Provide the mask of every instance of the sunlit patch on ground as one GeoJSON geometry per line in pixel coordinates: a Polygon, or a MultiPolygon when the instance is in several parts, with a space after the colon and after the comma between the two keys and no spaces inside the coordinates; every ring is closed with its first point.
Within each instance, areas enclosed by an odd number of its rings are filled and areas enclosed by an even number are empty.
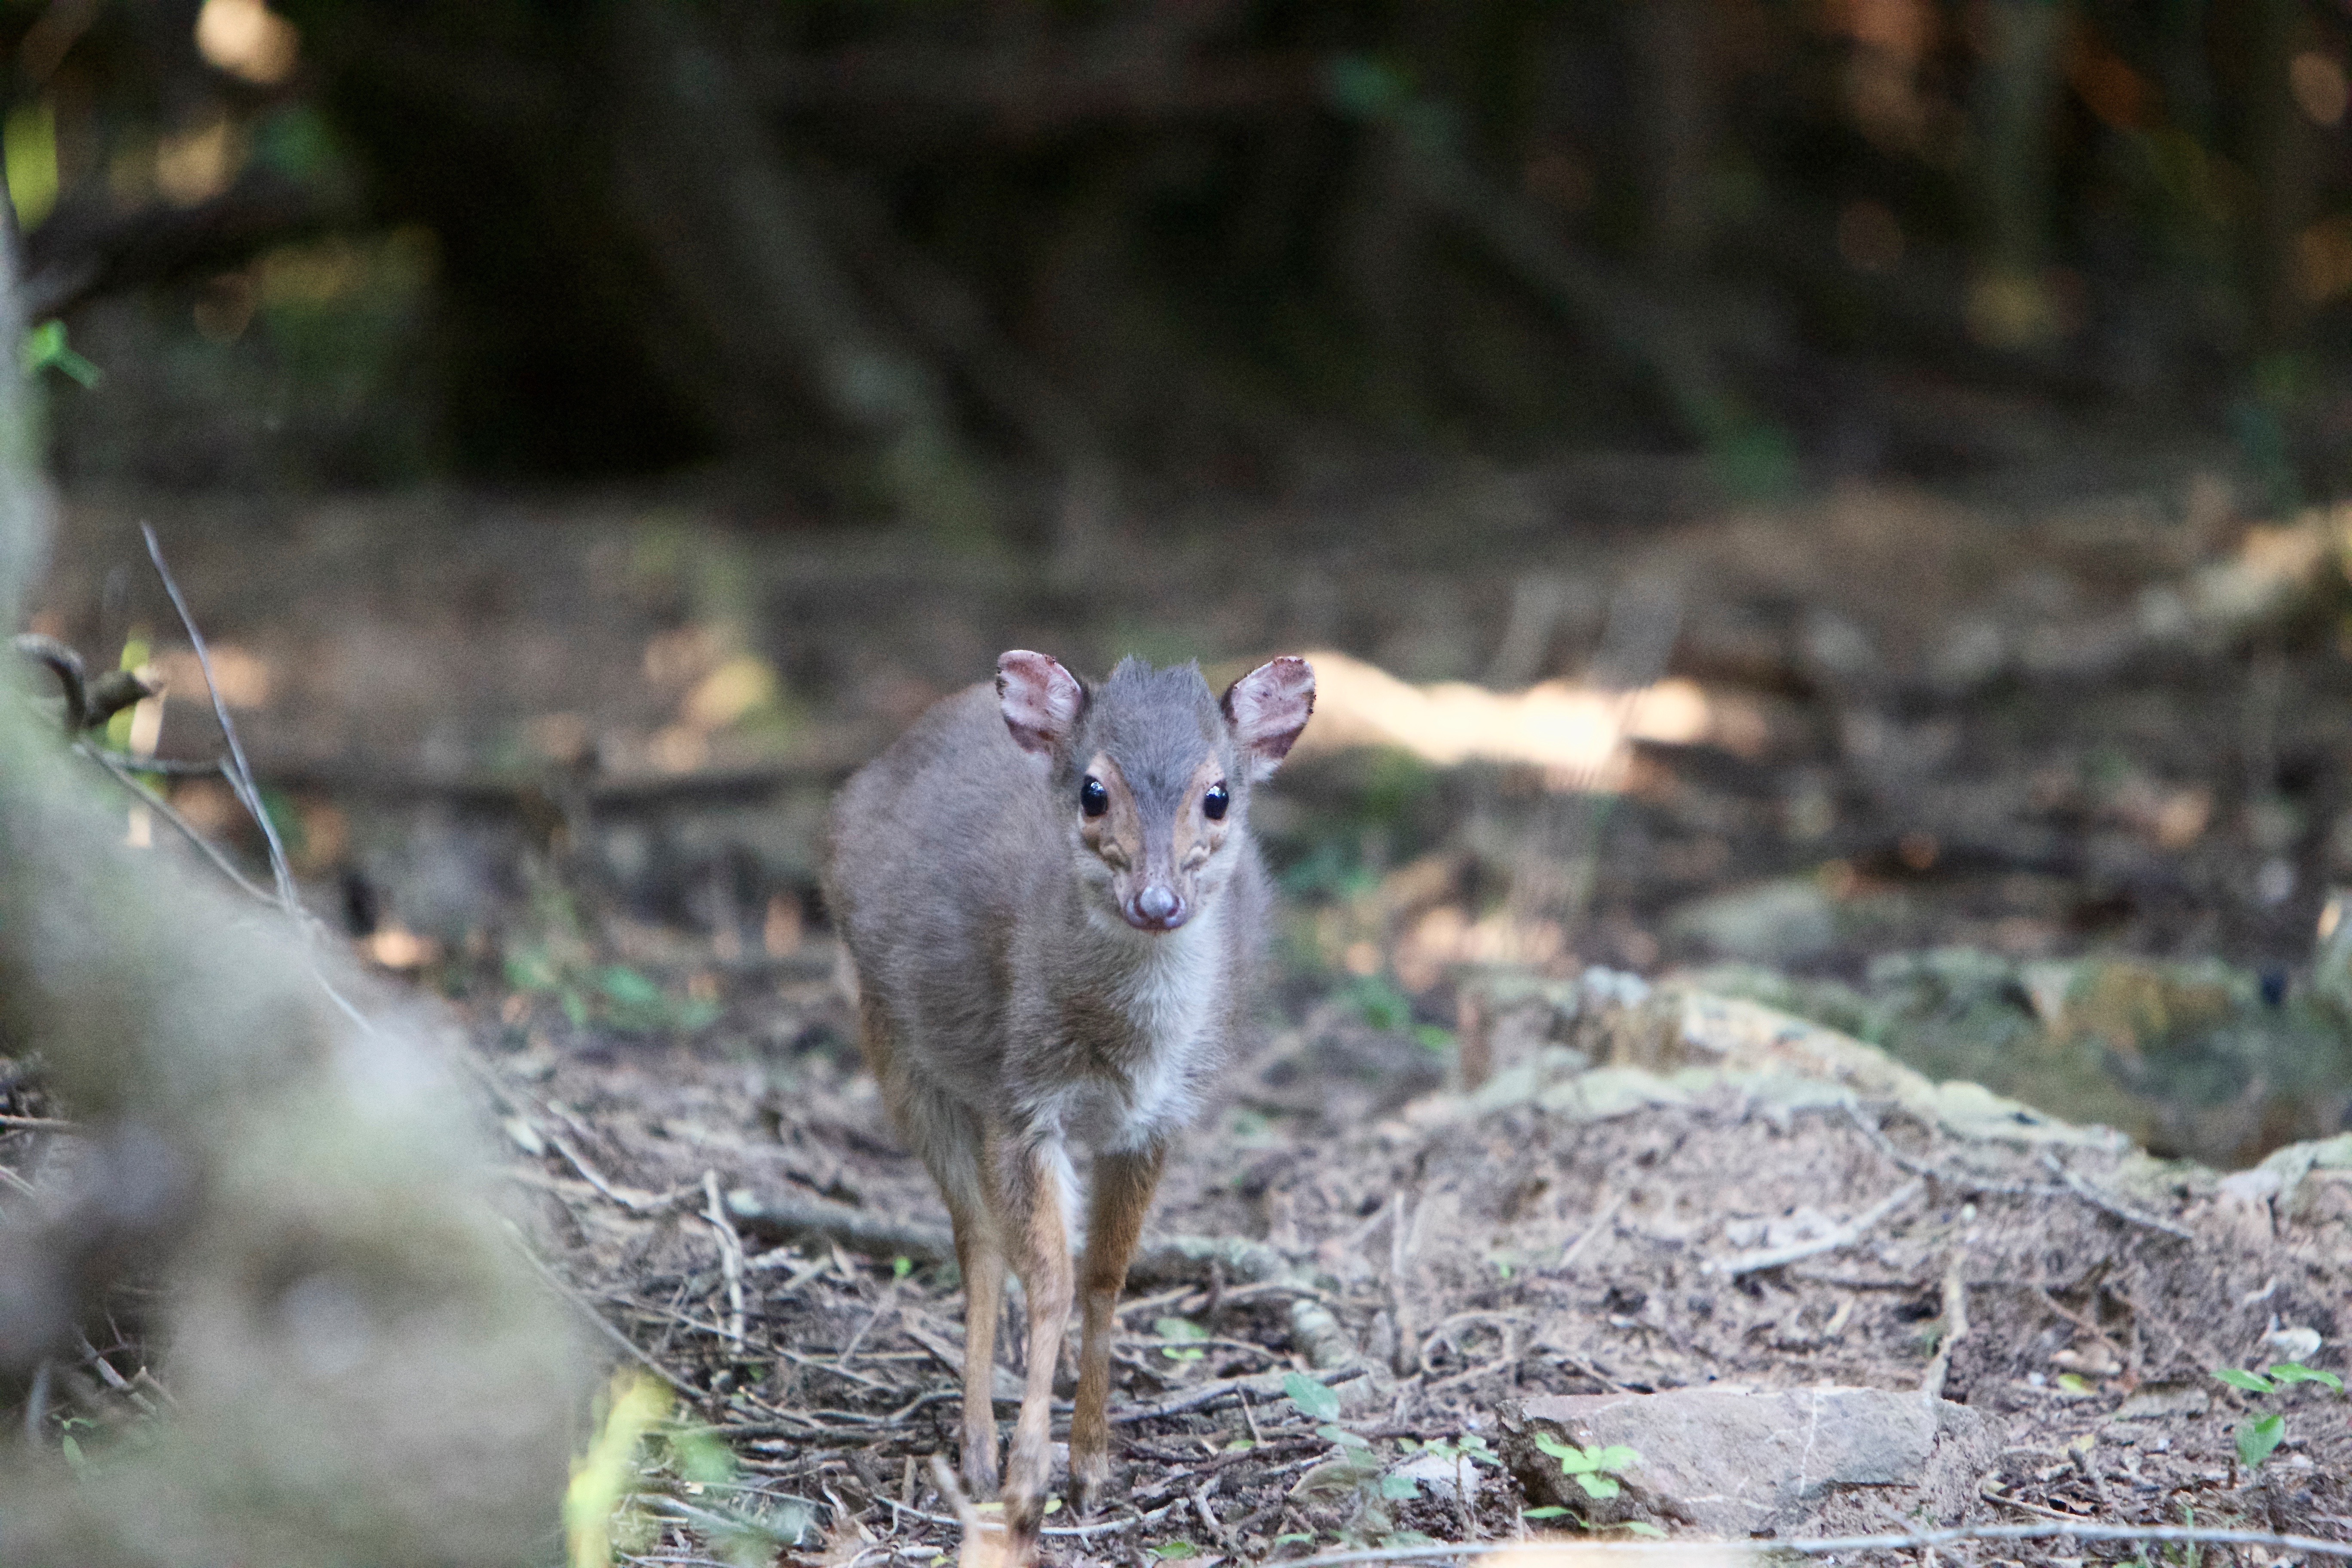
{"type": "MultiPolygon", "coordinates": [[[[1538,766],[1549,787],[1559,790],[1615,789],[1624,783],[1627,743],[1634,740],[1679,744],[1735,738],[1717,705],[1696,683],[1676,678],[1624,692],[1562,680],[1548,680],[1517,691],[1498,691],[1464,681],[1412,685],[1365,661],[1324,649],[1307,656],[1317,673],[1317,716],[1298,747],[1306,754],[1366,745],[1391,745],[1440,766],[1475,760],[1538,766]]],[[[1738,749],[1747,749],[1748,725],[1738,725],[1738,749]]]]}

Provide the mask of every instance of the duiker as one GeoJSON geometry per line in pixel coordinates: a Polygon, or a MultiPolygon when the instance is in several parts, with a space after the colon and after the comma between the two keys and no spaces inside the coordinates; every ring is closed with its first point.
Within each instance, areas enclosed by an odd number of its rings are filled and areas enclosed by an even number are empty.
{"type": "Polygon", "coordinates": [[[1024,1282],[1028,1316],[1026,1377],[1004,1493],[1015,1559],[1032,1554],[1049,1486],[1049,1398],[1073,1300],[1074,1143],[1094,1152],[1083,1264],[1083,1337],[1068,1456],[1076,1501],[1091,1507],[1108,1479],[1106,1404],[1115,1305],[1169,1146],[1191,1118],[1205,1079],[1251,1018],[1265,939],[1268,886],[1248,828],[1250,795],[1288,752],[1313,710],[1313,671],[1296,657],[1273,659],[1215,697],[1195,666],[1157,670],[1130,658],[1100,684],[1084,684],[1050,657],[1018,649],[1001,656],[996,681],[942,700],[845,786],[835,806],[827,892],[858,976],[861,1043],[898,1126],[936,1180],[950,1215],[967,1296],[961,1459],[966,1483],[983,1497],[997,1489],[999,1450],[991,1398],[997,1323],[1008,1261],[1024,1282]]]}

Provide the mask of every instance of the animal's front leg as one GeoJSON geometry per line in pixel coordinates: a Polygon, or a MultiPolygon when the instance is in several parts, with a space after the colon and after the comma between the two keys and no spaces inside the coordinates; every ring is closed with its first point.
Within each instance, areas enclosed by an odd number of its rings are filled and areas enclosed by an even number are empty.
{"type": "Polygon", "coordinates": [[[1057,1144],[1031,1143],[1003,1151],[999,1163],[1016,1267],[1025,1289],[1028,1320],[1026,1381],[1014,1434],[1005,1490],[1005,1510],[1014,1563],[1033,1560],[1051,1478],[1050,1417],[1053,1384],[1072,1304],[1073,1274],[1062,1207],[1066,1157],[1057,1144]]]}
{"type": "Polygon", "coordinates": [[[1087,1248],[1082,1272],[1083,1339],[1070,1440],[1070,1470],[1075,1500],[1081,1510],[1090,1510],[1099,1500],[1108,1479],[1107,1405],[1110,1348],[1116,1331],[1116,1307],[1164,1160],[1164,1150],[1155,1146],[1145,1152],[1099,1155],[1095,1164],[1087,1248]]]}

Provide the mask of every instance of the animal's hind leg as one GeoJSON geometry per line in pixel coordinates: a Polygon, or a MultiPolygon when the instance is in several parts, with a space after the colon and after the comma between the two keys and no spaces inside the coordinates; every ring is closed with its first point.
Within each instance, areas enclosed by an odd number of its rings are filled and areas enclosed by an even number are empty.
{"type": "Polygon", "coordinates": [[[964,1367],[962,1375],[961,1469],[965,1485],[977,1498],[993,1497],[999,1486],[998,1440],[992,1405],[997,1329],[1002,1308],[1007,1243],[992,1177],[982,1158],[985,1142],[980,1124],[968,1110],[943,1096],[918,1091],[906,1098],[901,1121],[938,1185],[952,1220],[955,1248],[966,1291],[964,1367]]]}

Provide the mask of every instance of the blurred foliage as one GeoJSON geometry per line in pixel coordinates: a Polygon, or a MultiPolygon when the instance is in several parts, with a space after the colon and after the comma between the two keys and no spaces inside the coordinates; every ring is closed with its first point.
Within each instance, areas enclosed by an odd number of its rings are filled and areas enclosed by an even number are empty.
{"type": "Polygon", "coordinates": [[[1408,7],[1336,0],[743,4],[743,0],[222,0],[63,7],[8,0],[5,163],[43,289],[79,268],[105,275],[69,304],[100,366],[159,365],[112,416],[77,401],[58,437],[69,470],[225,482],[392,483],[439,472],[640,472],[711,458],[753,462],[817,505],[911,507],[968,529],[1001,515],[999,470],[1164,474],[1193,486],[1281,484],[1307,451],[1469,451],[1517,459],[1570,444],[1701,449],[1729,492],[1768,494],[1822,471],[1948,473],[2002,461],[2036,412],[2146,445],[2197,432],[2283,499],[2339,488],[2352,378],[2352,169],[2344,141],[2352,16],[2294,0],[1438,0],[1408,7]],[[189,438],[150,455],[117,431],[250,413],[240,465],[189,438]]]}

